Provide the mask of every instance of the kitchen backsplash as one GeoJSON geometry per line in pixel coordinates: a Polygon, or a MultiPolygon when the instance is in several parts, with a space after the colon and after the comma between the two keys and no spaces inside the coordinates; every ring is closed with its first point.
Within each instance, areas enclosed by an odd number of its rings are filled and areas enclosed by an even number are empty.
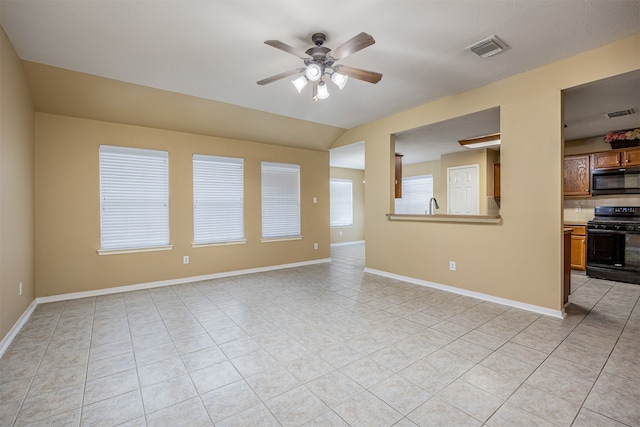
{"type": "Polygon", "coordinates": [[[640,195],[617,195],[615,196],[600,196],[584,198],[564,198],[564,223],[585,223],[594,218],[594,206],[640,206],[640,195]]]}

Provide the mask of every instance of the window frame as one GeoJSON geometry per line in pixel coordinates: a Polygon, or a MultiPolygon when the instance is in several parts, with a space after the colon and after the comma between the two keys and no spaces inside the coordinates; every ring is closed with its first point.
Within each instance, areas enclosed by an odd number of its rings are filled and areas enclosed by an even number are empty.
{"type": "Polygon", "coordinates": [[[170,235],[169,151],[107,145],[99,145],[100,242],[100,248],[97,252],[101,255],[136,252],[171,250],[170,235]],[[160,227],[150,233],[152,226],[160,227]]]}
{"type": "Polygon", "coordinates": [[[330,178],[330,228],[351,227],[354,225],[353,204],[353,181],[348,179],[330,178]],[[348,212],[344,217],[349,217],[349,221],[338,222],[338,218],[334,220],[334,215],[337,215],[336,211],[339,209],[334,209],[335,204],[344,204],[346,199],[337,199],[338,195],[336,195],[336,191],[343,191],[336,189],[334,192],[334,184],[348,184],[349,191],[348,212]]]}
{"type": "Polygon", "coordinates": [[[192,154],[193,211],[193,240],[192,247],[199,247],[246,243],[244,216],[244,158],[199,154],[192,154]]]}
{"type": "MultiPolygon", "coordinates": [[[[402,178],[403,197],[395,200],[395,214],[425,215],[429,207],[429,201],[431,197],[434,197],[433,186],[433,174],[422,174],[424,175],[419,175],[402,178]],[[428,189],[424,192],[426,199],[424,206],[418,204],[413,201],[407,201],[413,196],[412,185],[407,182],[419,180],[424,180],[431,181],[426,183],[426,185],[431,187],[430,194],[428,189]],[[421,206],[421,212],[408,212],[407,209],[412,206],[421,206]]],[[[424,194],[422,193],[415,193],[418,194],[424,194]]]]}
{"type": "Polygon", "coordinates": [[[295,240],[302,239],[301,228],[301,188],[300,184],[301,168],[299,164],[261,161],[261,242],[285,240],[295,240]],[[281,233],[274,233],[278,226],[284,227],[281,233]],[[278,188],[282,190],[295,190],[285,192],[273,193],[278,188]],[[286,223],[293,220],[293,225],[286,223]]]}

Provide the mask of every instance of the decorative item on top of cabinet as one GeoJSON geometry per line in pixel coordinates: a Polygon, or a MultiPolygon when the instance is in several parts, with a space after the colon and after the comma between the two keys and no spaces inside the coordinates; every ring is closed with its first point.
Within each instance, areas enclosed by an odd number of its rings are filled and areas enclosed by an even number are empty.
{"type": "Polygon", "coordinates": [[[592,168],[597,169],[616,168],[621,167],[636,166],[640,165],[640,147],[638,148],[629,148],[593,153],[592,158],[592,168]]]}
{"type": "Polygon", "coordinates": [[[566,224],[564,226],[572,229],[571,236],[571,269],[586,271],[586,225],[566,224]]]}
{"type": "Polygon", "coordinates": [[[395,198],[402,198],[402,159],[403,155],[395,152],[395,198]]]}
{"type": "Polygon", "coordinates": [[[583,154],[581,155],[564,156],[564,196],[590,196],[590,154],[583,154]]]}
{"type": "Polygon", "coordinates": [[[494,166],[494,199],[496,200],[500,200],[501,198],[501,181],[500,183],[501,176],[500,163],[495,163],[494,166]]]}

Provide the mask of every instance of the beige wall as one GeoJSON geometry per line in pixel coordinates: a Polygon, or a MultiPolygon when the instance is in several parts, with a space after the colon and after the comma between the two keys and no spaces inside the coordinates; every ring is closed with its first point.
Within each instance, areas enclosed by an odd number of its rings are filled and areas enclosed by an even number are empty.
{"type": "Polygon", "coordinates": [[[22,65],[4,32],[0,27],[0,341],[6,336],[35,297],[34,262],[33,191],[33,152],[34,148],[33,125],[33,107],[22,65]],[[23,294],[19,296],[19,282],[23,282],[23,294]]]}
{"type": "Polygon", "coordinates": [[[41,113],[35,113],[35,170],[36,292],[38,297],[212,274],[254,268],[329,258],[329,152],[300,149],[170,131],[41,113]],[[98,150],[100,144],[117,145],[165,150],[169,151],[170,203],[170,239],[174,249],[170,251],[99,256],[96,252],[100,244],[100,231],[98,150]],[[245,231],[248,242],[243,245],[192,248],[193,234],[192,191],[192,157],[196,153],[245,158],[245,231]],[[301,168],[301,216],[302,240],[261,243],[260,163],[264,160],[299,164],[301,168]],[[184,266],[181,259],[187,254],[191,262],[184,266]],[[319,250],[313,250],[313,242],[319,243],[319,250]],[[313,205],[313,196],[319,200],[313,205]]]}
{"type": "Polygon", "coordinates": [[[582,54],[457,95],[439,100],[350,130],[335,143],[333,148],[365,140],[367,185],[365,191],[366,223],[366,267],[386,272],[438,283],[555,310],[561,310],[563,197],[562,192],[562,89],[571,87],[640,68],[640,36],[635,36],[582,54]],[[392,135],[400,131],[439,122],[497,106],[501,108],[501,209],[502,223],[498,225],[474,224],[395,222],[384,216],[391,210],[393,177],[392,158],[392,135]],[[457,272],[448,271],[449,260],[457,261],[457,272]]]}
{"type": "Polygon", "coordinates": [[[365,184],[364,171],[355,169],[339,168],[332,167],[330,170],[330,178],[352,180],[353,202],[353,225],[350,227],[331,227],[330,238],[331,244],[336,244],[350,242],[361,241],[365,240],[364,227],[365,227],[364,204],[364,192],[365,184]]]}
{"type": "Polygon", "coordinates": [[[565,155],[581,154],[602,151],[606,151],[611,149],[611,145],[604,141],[604,135],[595,137],[571,140],[565,141],[565,155]]]}

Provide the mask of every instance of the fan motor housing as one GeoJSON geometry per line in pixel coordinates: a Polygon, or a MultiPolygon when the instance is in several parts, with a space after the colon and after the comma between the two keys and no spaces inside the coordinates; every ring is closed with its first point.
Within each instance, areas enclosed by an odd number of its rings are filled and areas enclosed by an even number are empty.
{"type": "Polygon", "coordinates": [[[322,46],[326,40],[326,35],[323,33],[314,33],[311,38],[313,43],[317,46],[322,46]]]}

